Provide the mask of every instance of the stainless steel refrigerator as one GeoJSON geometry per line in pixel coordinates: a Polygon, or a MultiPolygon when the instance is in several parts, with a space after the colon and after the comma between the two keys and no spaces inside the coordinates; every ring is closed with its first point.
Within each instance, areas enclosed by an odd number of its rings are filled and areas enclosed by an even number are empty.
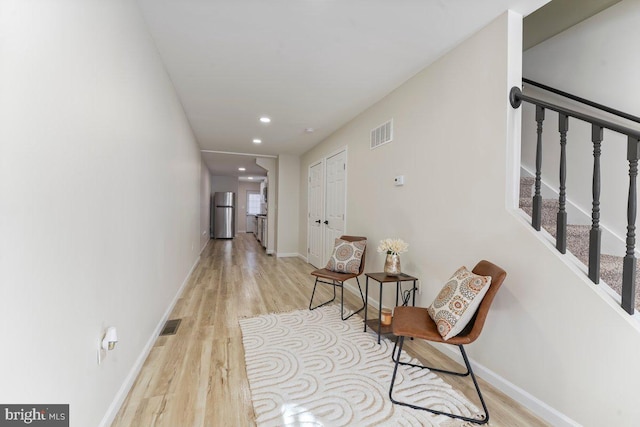
{"type": "Polygon", "coordinates": [[[213,194],[212,205],[212,237],[216,239],[232,239],[235,235],[235,193],[231,192],[217,192],[213,194]]]}

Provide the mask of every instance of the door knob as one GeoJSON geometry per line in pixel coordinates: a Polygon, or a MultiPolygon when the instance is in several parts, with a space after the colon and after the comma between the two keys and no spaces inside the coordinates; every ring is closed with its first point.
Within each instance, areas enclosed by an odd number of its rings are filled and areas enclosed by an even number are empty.
{"type": "Polygon", "coordinates": [[[328,223],[328,220],[325,220],[324,223],[326,225],[328,225],[329,221],[328,223]]]}
{"type": "Polygon", "coordinates": [[[321,223],[321,220],[316,220],[315,222],[319,224],[321,223]]]}

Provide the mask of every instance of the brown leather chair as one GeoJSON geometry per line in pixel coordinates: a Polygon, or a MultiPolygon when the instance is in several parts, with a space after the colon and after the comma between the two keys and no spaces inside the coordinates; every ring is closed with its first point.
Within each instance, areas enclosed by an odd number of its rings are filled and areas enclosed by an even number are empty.
{"type": "Polygon", "coordinates": [[[475,314],[469,323],[461,333],[445,341],[439,333],[436,325],[429,315],[426,308],[405,306],[395,308],[392,327],[393,333],[397,338],[392,357],[395,363],[389,394],[390,399],[393,403],[427,411],[436,414],[444,415],[478,424],[486,424],[489,420],[489,413],[463,346],[471,343],[477,339],[481,332],[491,304],[506,276],[506,272],[501,268],[490,262],[483,260],[478,263],[472,271],[479,275],[492,277],[490,286],[475,314]],[[418,368],[424,368],[437,372],[461,376],[470,375],[485,413],[484,418],[480,419],[466,417],[398,401],[393,398],[393,388],[397,372],[398,365],[406,365],[418,368]],[[454,345],[458,346],[466,366],[467,372],[461,373],[407,363],[399,361],[405,337],[413,338],[454,345]]]}
{"type": "MultiPolygon", "coordinates": [[[[359,270],[357,274],[351,273],[342,273],[329,270],[325,268],[316,270],[310,273],[316,277],[312,294],[309,305],[309,309],[312,310],[321,307],[334,301],[336,297],[336,287],[341,288],[341,319],[345,320],[363,310],[365,306],[364,296],[358,278],[364,271],[366,251],[366,246],[363,253],[359,270]],[[344,282],[352,278],[356,279],[363,304],[361,308],[353,312],[346,317],[344,315],[344,282]],[[318,283],[327,284],[333,286],[333,298],[312,308],[315,293],[318,283]]],[[[366,237],[342,235],[340,239],[352,242],[356,241],[367,240],[366,237]]]]}

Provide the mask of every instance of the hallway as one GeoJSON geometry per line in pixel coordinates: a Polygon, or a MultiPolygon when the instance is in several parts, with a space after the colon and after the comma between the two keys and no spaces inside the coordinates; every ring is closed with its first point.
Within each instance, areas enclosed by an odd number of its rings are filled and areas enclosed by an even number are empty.
{"type": "MultiPolygon", "coordinates": [[[[169,319],[183,319],[176,335],[160,337],[154,346],[126,400],[113,423],[112,427],[139,426],[252,426],[254,417],[245,368],[241,331],[237,319],[273,312],[284,312],[307,308],[313,282],[310,273],[314,267],[297,258],[277,258],[266,255],[252,234],[239,234],[234,240],[211,240],[202,254],[201,260],[169,319]]],[[[489,426],[547,426],[544,422],[532,416],[530,412],[484,382],[479,380],[492,417],[489,426]]],[[[428,345],[412,342],[410,348],[416,357],[454,366],[446,357],[428,345]]],[[[462,379],[448,377],[444,379],[469,396],[473,396],[472,388],[462,379]]],[[[348,303],[356,303],[355,296],[346,291],[345,296],[348,303]]],[[[367,270],[371,270],[374,252],[368,261],[367,270]]],[[[321,297],[328,296],[328,290],[323,289],[321,297]]]]}

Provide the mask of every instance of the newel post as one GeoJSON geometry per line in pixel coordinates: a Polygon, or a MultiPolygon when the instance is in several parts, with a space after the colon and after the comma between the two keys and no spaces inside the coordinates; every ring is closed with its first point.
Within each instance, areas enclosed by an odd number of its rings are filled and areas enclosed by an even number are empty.
{"type": "Polygon", "coordinates": [[[629,188],[627,212],[627,217],[626,254],[624,258],[623,265],[622,300],[622,308],[630,314],[634,314],[636,288],[635,277],[636,268],[635,245],[635,226],[637,210],[637,185],[636,180],[638,173],[638,161],[640,157],[640,139],[629,136],[628,141],[629,181],[629,188]]]}

